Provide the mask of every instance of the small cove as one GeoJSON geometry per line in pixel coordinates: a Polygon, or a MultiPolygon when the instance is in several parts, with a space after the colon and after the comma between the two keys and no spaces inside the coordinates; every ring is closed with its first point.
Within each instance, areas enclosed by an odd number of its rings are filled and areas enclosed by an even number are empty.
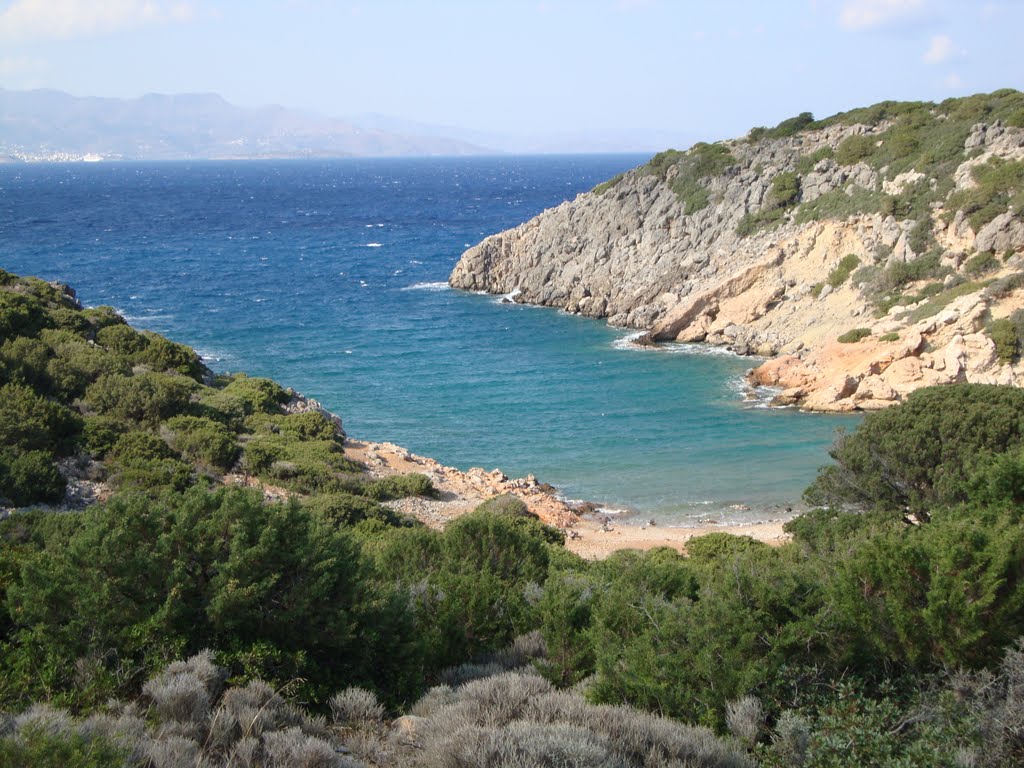
{"type": "Polygon", "coordinates": [[[351,435],[394,442],[457,467],[500,467],[509,475],[533,474],[570,496],[635,510],[664,524],[702,519],[730,521],[777,515],[798,497],[826,457],[836,427],[853,428],[856,418],[803,414],[742,401],[740,383],[752,360],[689,344],[646,351],[623,343],[629,333],[595,321],[448,289],[444,281],[464,248],[645,160],[635,156],[16,166],[0,167],[0,266],[11,271],[70,282],[86,304],[112,304],[136,324],[195,346],[213,368],[270,376],[307,394],[341,414],[351,435]]]}

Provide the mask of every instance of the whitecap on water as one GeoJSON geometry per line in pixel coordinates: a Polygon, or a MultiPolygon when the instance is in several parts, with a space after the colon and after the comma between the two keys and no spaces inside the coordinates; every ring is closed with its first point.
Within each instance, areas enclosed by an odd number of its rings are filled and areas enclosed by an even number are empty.
{"type": "Polygon", "coordinates": [[[743,357],[725,347],[698,343],[668,342],[661,342],[654,344],[635,344],[637,340],[645,335],[646,331],[636,331],[614,340],[611,344],[613,348],[620,350],[696,356],[712,356],[736,358],[743,357]]]}
{"type": "Polygon", "coordinates": [[[378,242],[372,242],[365,244],[365,247],[372,248],[377,248],[382,247],[382,244],[378,242]]]}
{"type": "Polygon", "coordinates": [[[727,382],[727,387],[743,400],[744,407],[753,409],[786,408],[790,406],[778,406],[772,405],[773,398],[783,390],[778,387],[759,386],[755,387],[751,386],[743,376],[732,377],[727,382]]]}
{"type": "Polygon", "coordinates": [[[428,291],[437,292],[451,289],[447,282],[420,282],[401,288],[402,291],[428,291]]]}

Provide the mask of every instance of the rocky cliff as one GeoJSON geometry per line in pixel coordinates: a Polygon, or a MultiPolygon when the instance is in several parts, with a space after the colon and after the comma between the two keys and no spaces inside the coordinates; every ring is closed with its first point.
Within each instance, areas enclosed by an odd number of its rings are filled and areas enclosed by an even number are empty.
{"type": "Polygon", "coordinates": [[[752,384],[782,387],[778,401],[817,410],[848,410],[884,407],[922,385],[962,380],[1014,384],[1024,382],[1024,216],[1024,93],[1001,91],[938,104],[890,102],[816,121],[806,114],[739,139],[658,154],[651,162],[466,251],[450,277],[452,287],[510,294],[515,301],[556,307],[644,331],[655,342],[700,341],[774,359],[753,371],[752,384]]]}

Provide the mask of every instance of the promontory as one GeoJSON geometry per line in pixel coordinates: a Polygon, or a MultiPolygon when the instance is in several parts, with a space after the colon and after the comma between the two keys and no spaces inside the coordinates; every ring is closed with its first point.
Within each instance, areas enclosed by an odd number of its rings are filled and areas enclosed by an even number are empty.
{"type": "Polygon", "coordinates": [[[1009,89],[940,102],[886,102],[817,120],[807,112],[769,128],[755,128],[742,138],[658,153],[645,165],[621,175],[510,230],[490,236],[464,253],[449,279],[453,287],[511,295],[514,301],[555,307],[644,332],[640,342],[703,342],[766,358],[750,375],[752,385],[778,387],[776,402],[821,411],[870,410],[893,404],[921,386],[959,381],[1021,385],[1024,374],[1024,93],[1009,89]]]}

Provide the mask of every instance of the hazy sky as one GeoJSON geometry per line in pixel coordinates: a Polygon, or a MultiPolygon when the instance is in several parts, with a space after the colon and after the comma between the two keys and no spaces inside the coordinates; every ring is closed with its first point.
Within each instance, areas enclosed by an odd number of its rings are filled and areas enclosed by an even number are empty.
{"type": "Polygon", "coordinates": [[[1004,87],[1024,88],[1023,0],[619,0],[389,0],[341,2],[303,0],[0,0],[0,88],[52,87],[78,95],[134,97],[149,93],[216,92],[240,106],[278,104],[338,117],[371,112],[489,132],[614,137],[624,150],[723,138],[809,110],[819,117],[886,99],[934,100],[1004,87]]]}

